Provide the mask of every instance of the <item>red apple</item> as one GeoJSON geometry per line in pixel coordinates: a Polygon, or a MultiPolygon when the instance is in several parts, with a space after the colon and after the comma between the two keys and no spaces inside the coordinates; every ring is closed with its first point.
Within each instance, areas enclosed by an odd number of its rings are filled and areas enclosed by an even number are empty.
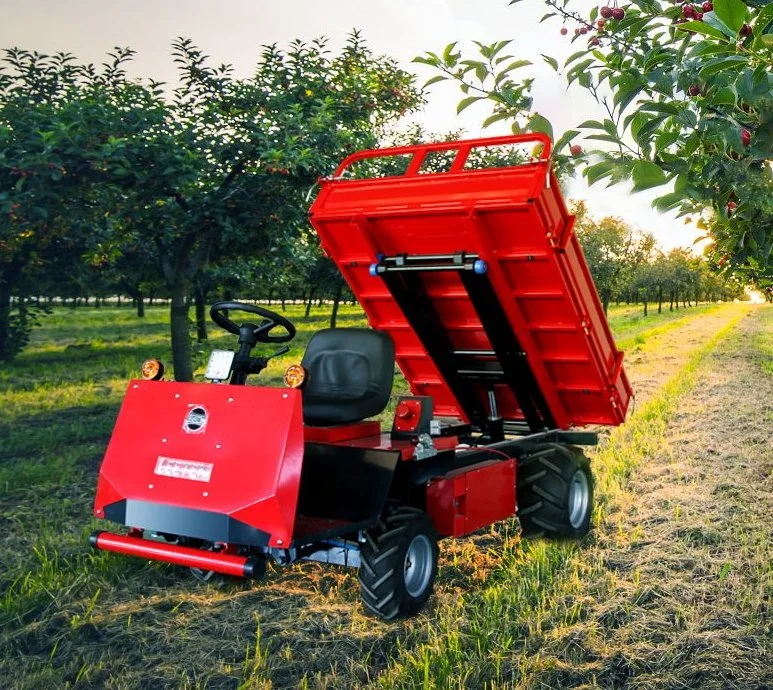
{"type": "Polygon", "coordinates": [[[727,215],[730,216],[732,215],[737,206],[736,202],[733,201],[729,201],[726,206],[727,210],[727,215]]]}
{"type": "Polygon", "coordinates": [[[701,90],[699,85],[697,84],[691,84],[688,89],[688,94],[691,96],[695,97],[701,95],[701,90]]]}
{"type": "Polygon", "coordinates": [[[684,5],[682,10],[683,16],[687,18],[691,18],[695,15],[695,11],[692,5],[687,4],[685,5],[684,5]]]}
{"type": "Polygon", "coordinates": [[[600,10],[600,14],[602,18],[608,19],[612,17],[613,15],[613,10],[611,7],[607,6],[603,6],[600,10]]]}
{"type": "Polygon", "coordinates": [[[613,8],[612,11],[612,17],[617,20],[622,20],[625,16],[625,10],[621,8],[613,8]]]}
{"type": "Polygon", "coordinates": [[[567,35],[568,31],[566,27],[562,27],[560,31],[561,35],[567,35]]]}
{"type": "Polygon", "coordinates": [[[751,133],[747,128],[742,128],[741,133],[741,140],[744,147],[750,146],[751,138],[751,133]]]}
{"type": "Polygon", "coordinates": [[[597,25],[599,30],[600,30],[604,29],[605,25],[605,22],[602,18],[601,20],[598,20],[597,25]]]}
{"type": "Polygon", "coordinates": [[[580,28],[579,32],[581,35],[585,35],[588,33],[588,29],[584,26],[580,28]]]}
{"type": "Polygon", "coordinates": [[[593,46],[597,46],[601,43],[600,42],[598,37],[592,37],[589,41],[589,45],[593,46]]]}
{"type": "Polygon", "coordinates": [[[746,37],[750,36],[752,33],[752,29],[750,25],[746,24],[744,24],[741,28],[739,32],[741,36],[746,37]]]}
{"type": "Polygon", "coordinates": [[[707,1],[702,4],[702,8],[703,12],[709,12],[713,10],[713,5],[712,3],[707,1]]]}
{"type": "Polygon", "coordinates": [[[582,154],[583,150],[581,146],[576,144],[571,146],[570,147],[570,151],[573,157],[574,156],[578,156],[582,154]]]}

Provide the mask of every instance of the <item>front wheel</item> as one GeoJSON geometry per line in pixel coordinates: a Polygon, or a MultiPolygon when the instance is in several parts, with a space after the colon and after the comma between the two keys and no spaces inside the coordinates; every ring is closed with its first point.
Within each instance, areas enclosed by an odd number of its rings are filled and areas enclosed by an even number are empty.
{"type": "Polygon", "coordinates": [[[589,532],[593,508],[593,480],[589,461],[579,449],[555,443],[540,444],[531,452],[519,459],[517,475],[517,489],[518,515],[524,536],[540,535],[556,538],[581,538],[589,532]]]}
{"type": "Polygon", "coordinates": [[[431,594],[437,572],[438,554],[437,535],[431,522],[423,511],[407,507],[400,507],[389,512],[377,525],[366,532],[361,551],[361,563],[359,573],[362,603],[367,610],[383,620],[391,620],[410,616],[418,612],[431,594]]]}

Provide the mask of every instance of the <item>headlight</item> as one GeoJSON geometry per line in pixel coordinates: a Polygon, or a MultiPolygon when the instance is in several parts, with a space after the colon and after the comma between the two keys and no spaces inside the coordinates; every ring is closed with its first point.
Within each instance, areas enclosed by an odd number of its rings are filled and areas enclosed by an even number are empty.
{"type": "Polygon", "coordinates": [[[302,388],[307,381],[307,371],[300,365],[292,365],[285,371],[285,382],[287,386],[294,388],[302,388]]]}
{"type": "Polygon", "coordinates": [[[158,359],[148,359],[142,364],[141,371],[142,377],[147,380],[152,380],[156,381],[161,379],[164,374],[164,366],[158,359]]]}

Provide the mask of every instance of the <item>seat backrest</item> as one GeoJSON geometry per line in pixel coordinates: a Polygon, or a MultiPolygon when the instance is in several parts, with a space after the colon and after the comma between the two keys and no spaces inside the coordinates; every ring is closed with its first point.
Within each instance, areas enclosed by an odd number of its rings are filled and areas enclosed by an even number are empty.
{"type": "Polygon", "coordinates": [[[308,424],[325,426],[355,422],[380,413],[387,405],[392,390],[395,362],[394,345],[389,335],[369,329],[325,329],[316,333],[310,340],[301,364],[308,371],[308,381],[303,390],[303,402],[304,420],[308,424]]]}

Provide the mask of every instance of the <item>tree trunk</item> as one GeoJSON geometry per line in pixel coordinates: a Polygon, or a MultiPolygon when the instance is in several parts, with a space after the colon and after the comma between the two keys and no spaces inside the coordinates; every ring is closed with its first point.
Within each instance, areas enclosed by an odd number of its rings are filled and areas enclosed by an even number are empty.
{"type": "Polygon", "coordinates": [[[670,294],[670,304],[669,311],[673,311],[674,309],[674,294],[672,291],[670,294]]]}
{"type": "Polygon", "coordinates": [[[658,314],[662,314],[663,293],[662,288],[663,287],[659,286],[658,291],[658,314]]]}
{"type": "Polygon", "coordinates": [[[171,305],[170,309],[171,331],[171,339],[173,359],[174,377],[176,381],[188,382],[193,380],[193,373],[191,359],[191,346],[189,332],[189,309],[187,299],[189,285],[181,278],[171,289],[171,305]]]}
{"type": "Polygon", "coordinates": [[[198,283],[195,287],[194,295],[197,338],[198,343],[208,339],[206,315],[206,294],[204,290],[198,283]]]}
{"type": "Polygon", "coordinates": [[[608,291],[604,291],[602,295],[602,303],[604,314],[607,315],[608,313],[609,302],[610,300],[608,291]]]}
{"type": "Polygon", "coordinates": [[[333,307],[330,320],[330,328],[334,328],[336,327],[338,311],[342,293],[342,286],[339,284],[336,289],[334,297],[333,307]]]}
{"type": "Polygon", "coordinates": [[[10,348],[10,319],[11,303],[10,286],[8,282],[0,279],[0,360],[9,358],[10,348]]]}
{"type": "Polygon", "coordinates": [[[281,300],[281,306],[282,312],[286,312],[286,301],[285,297],[282,297],[281,300]]]}
{"type": "Polygon", "coordinates": [[[144,296],[141,290],[138,289],[136,293],[137,317],[141,318],[145,316],[145,307],[144,296]]]}
{"type": "Polygon", "coordinates": [[[313,291],[309,291],[308,301],[306,302],[305,317],[305,319],[309,317],[312,306],[313,300],[313,291]]]}
{"type": "Polygon", "coordinates": [[[643,297],[644,311],[644,316],[646,317],[648,314],[648,304],[647,297],[645,296],[643,297]]]}

